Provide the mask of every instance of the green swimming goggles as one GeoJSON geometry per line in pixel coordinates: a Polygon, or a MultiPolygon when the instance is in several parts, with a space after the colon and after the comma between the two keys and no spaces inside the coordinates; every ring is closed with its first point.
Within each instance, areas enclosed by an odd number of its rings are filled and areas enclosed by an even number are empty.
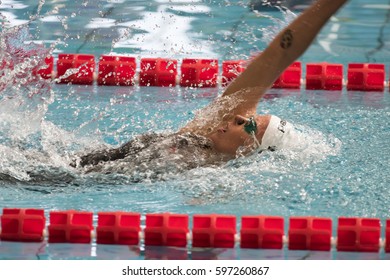
{"type": "Polygon", "coordinates": [[[244,129],[249,135],[253,135],[257,133],[257,124],[254,118],[255,117],[250,117],[249,119],[244,126],[244,129]]]}

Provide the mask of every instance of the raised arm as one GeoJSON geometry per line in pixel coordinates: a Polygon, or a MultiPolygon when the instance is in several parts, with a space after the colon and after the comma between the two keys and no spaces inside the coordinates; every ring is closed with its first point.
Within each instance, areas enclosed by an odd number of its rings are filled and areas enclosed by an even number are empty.
{"type": "Polygon", "coordinates": [[[258,103],[266,91],[289,65],[301,56],[309,46],[321,29],[329,19],[348,0],[318,0],[301,14],[275,37],[268,47],[260,54],[252,60],[243,73],[234,80],[226,89],[222,95],[206,107],[199,111],[196,117],[182,128],[179,132],[190,132],[197,133],[201,135],[207,135],[212,132],[224,122],[238,114],[247,117],[255,114],[258,103]]]}
{"type": "Polygon", "coordinates": [[[275,37],[268,47],[263,52],[253,59],[244,72],[231,83],[226,89],[222,96],[229,95],[246,88],[258,88],[260,89],[248,91],[246,97],[252,101],[255,100],[259,101],[267,88],[271,87],[274,82],[286,68],[303,54],[324,25],[329,19],[347,0],[318,0],[308,8],[275,37]]]}

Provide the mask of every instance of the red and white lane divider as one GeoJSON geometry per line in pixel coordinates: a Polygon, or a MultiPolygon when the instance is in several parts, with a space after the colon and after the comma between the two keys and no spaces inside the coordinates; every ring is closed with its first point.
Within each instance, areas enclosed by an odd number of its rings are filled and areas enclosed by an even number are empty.
{"type": "Polygon", "coordinates": [[[234,248],[236,245],[241,248],[264,249],[283,249],[285,245],[290,250],[303,250],[330,251],[333,247],[338,251],[371,252],[378,252],[383,249],[385,253],[390,253],[390,219],[386,221],[385,230],[385,237],[381,239],[381,226],[380,219],[374,218],[343,217],[338,218],[337,229],[337,237],[332,237],[332,219],[324,217],[289,217],[289,228],[286,235],[284,228],[284,218],[277,216],[241,216],[241,229],[237,233],[237,217],[233,215],[212,214],[192,215],[192,229],[189,228],[189,215],[166,213],[145,215],[145,225],[141,227],[141,214],[129,212],[98,212],[97,217],[97,227],[93,226],[93,213],[73,210],[61,211],[50,211],[49,226],[46,226],[46,219],[43,209],[18,209],[4,208],[1,218],[0,240],[22,242],[41,242],[45,240],[50,243],[90,243],[95,240],[97,244],[139,245],[142,243],[147,246],[164,246],[202,248],[234,248]]]}
{"type": "MultiPolygon", "coordinates": [[[[141,58],[138,66],[136,57],[109,55],[101,55],[96,66],[94,55],[84,54],[59,54],[56,63],[56,72],[54,68],[54,57],[48,57],[45,61],[47,67],[37,71],[37,74],[46,79],[55,79],[57,83],[67,83],[92,85],[95,81],[99,85],[134,86],[132,85],[148,86],[171,87],[179,85],[183,87],[210,87],[225,86],[241,73],[245,68],[247,61],[237,60],[223,61],[220,70],[218,59],[194,59],[190,58],[181,60],[162,58],[141,58]]],[[[311,90],[342,90],[343,86],[352,91],[383,91],[388,84],[386,80],[385,64],[357,63],[349,63],[347,69],[347,77],[344,77],[344,65],[324,62],[306,64],[306,78],[302,79],[302,63],[298,61],[288,67],[274,83],[273,88],[299,89],[303,87],[311,90]]]]}

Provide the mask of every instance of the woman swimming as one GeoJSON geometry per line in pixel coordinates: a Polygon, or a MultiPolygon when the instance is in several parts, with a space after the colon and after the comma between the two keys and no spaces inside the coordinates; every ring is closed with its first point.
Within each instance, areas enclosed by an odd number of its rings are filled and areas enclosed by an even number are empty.
{"type": "Polygon", "coordinates": [[[284,144],[290,141],[293,128],[291,124],[273,115],[257,115],[256,111],[258,103],[267,90],[288,66],[302,55],[327,21],[348,0],[318,0],[308,8],[274,38],[268,47],[250,62],[244,72],[233,81],[225,90],[222,95],[207,106],[199,111],[193,120],[173,134],[151,134],[139,136],[118,148],[95,152],[82,156],[75,161],[73,165],[86,168],[87,172],[97,171],[109,173],[113,172],[118,173],[150,172],[152,177],[158,176],[167,172],[175,172],[210,165],[215,165],[255,151],[273,150],[283,148],[284,144]]]}

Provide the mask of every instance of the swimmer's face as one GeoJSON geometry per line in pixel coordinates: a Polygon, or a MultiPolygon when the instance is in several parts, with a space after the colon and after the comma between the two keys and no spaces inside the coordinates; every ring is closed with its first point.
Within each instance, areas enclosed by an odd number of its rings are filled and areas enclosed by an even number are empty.
{"type": "MultiPolygon", "coordinates": [[[[233,119],[224,123],[219,127],[218,127],[216,131],[212,133],[208,136],[214,143],[214,147],[218,152],[235,156],[239,147],[241,147],[253,145],[254,141],[252,136],[247,133],[244,128],[245,124],[250,120],[240,115],[236,115],[233,119]]],[[[258,122],[260,116],[254,116],[255,120],[258,122]]]]}

